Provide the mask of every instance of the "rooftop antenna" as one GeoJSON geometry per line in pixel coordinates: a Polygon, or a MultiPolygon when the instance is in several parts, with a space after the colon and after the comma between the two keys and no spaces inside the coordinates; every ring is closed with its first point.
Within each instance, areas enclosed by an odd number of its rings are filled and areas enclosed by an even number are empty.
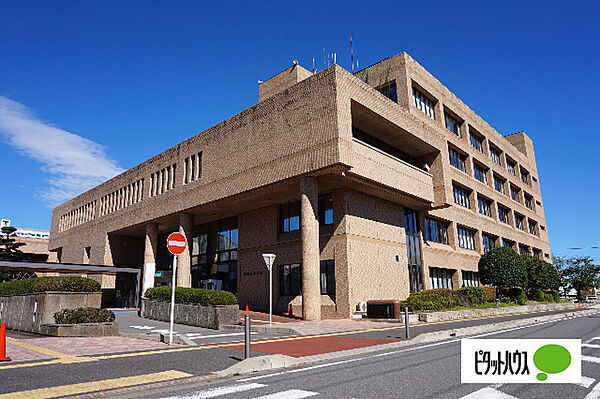
{"type": "Polygon", "coordinates": [[[312,73],[315,74],[315,60],[314,49],[314,45],[312,48],[312,73]]]}
{"type": "Polygon", "coordinates": [[[351,59],[351,71],[353,75],[354,73],[354,69],[353,52],[353,48],[352,37],[350,34],[350,41],[351,59]]]}
{"type": "Polygon", "coordinates": [[[325,64],[325,66],[327,65],[326,61],[325,48],[323,48],[324,66],[325,64]]]}
{"type": "Polygon", "coordinates": [[[333,64],[336,64],[336,54],[334,51],[333,56],[333,64]]]}

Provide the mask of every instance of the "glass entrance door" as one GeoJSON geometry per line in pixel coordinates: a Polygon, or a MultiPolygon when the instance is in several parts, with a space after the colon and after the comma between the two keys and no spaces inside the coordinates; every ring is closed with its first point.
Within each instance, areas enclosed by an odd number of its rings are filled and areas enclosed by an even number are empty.
{"type": "Polygon", "coordinates": [[[410,292],[416,292],[423,289],[422,276],[421,249],[419,234],[419,229],[418,216],[416,212],[409,209],[405,209],[405,222],[406,239],[407,253],[409,274],[410,292]]]}

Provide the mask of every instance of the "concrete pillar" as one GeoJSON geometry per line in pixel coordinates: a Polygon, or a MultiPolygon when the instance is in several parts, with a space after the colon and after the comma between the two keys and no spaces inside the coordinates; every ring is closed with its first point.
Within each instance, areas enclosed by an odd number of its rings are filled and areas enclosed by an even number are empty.
{"type": "Polygon", "coordinates": [[[146,226],[143,269],[142,278],[142,295],[144,295],[147,289],[154,287],[154,277],[156,266],[156,259],[158,247],[158,223],[148,223],[146,226]]]}
{"type": "Polygon", "coordinates": [[[304,177],[300,183],[301,205],[302,256],[302,299],[303,319],[308,320],[321,320],[320,284],[320,261],[319,238],[318,205],[318,189],[316,177],[304,177]]]}
{"type": "Polygon", "coordinates": [[[178,256],[177,265],[177,286],[186,287],[191,287],[191,264],[190,247],[192,244],[192,230],[194,222],[194,217],[192,214],[182,213],[180,215],[180,221],[179,232],[185,236],[187,243],[185,251],[178,256]]]}

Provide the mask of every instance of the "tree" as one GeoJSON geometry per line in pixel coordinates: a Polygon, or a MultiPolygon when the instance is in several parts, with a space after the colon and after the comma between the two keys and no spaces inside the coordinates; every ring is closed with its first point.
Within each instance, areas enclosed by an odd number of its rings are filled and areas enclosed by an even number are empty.
{"type": "Polygon", "coordinates": [[[560,282],[559,287],[562,288],[563,295],[567,294],[569,284],[565,274],[565,270],[570,266],[569,261],[570,258],[564,256],[552,255],[552,263],[556,270],[559,276],[559,280],[560,282]]]}
{"type": "Polygon", "coordinates": [[[558,290],[561,282],[559,275],[555,267],[551,264],[531,255],[520,255],[527,271],[527,287],[530,292],[537,290],[558,290]]]}
{"type": "Polygon", "coordinates": [[[19,260],[23,253],[19,248],[24,245],[27,245],[24,243],[18,243],[11,235],[17,228],[10,226],[5,226],[1,228],[2,235],[0,233],[0,260],[6,260],[10,261],[19,260]]]}
{"type": "Polygon", "coordinates": [[[479,279],[483,284],[496,286],[497,288],[504,287],[527,287],[527,271],[521,257],[513,250],[507,247],[500,247],[492,249],[483,255],[482,255],[479,261],[479,279]]]}
{"type": "Polygon", "coordinates": [[[593,259],[588,256],[578,256],[564,259],[565,263],[565,266],[562,270],[563,278],[565,279],[567,287],[577,290],[577,297],[579,300],[583,299],[583,292],[589,288],[600,286],[600,265],[595,264],[593,259]]]}

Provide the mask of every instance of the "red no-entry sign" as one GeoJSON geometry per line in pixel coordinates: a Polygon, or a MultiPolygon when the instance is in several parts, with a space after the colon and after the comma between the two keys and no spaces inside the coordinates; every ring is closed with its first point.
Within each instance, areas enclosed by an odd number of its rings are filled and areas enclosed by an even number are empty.
{"type": "Polygon", "coordinates": [[[176,232],[169,234],[167,241],[167,247],[170,252],[174,255],[178,255],[184,252],[186,247],[186,240],[183,234],[176,232]]]}

